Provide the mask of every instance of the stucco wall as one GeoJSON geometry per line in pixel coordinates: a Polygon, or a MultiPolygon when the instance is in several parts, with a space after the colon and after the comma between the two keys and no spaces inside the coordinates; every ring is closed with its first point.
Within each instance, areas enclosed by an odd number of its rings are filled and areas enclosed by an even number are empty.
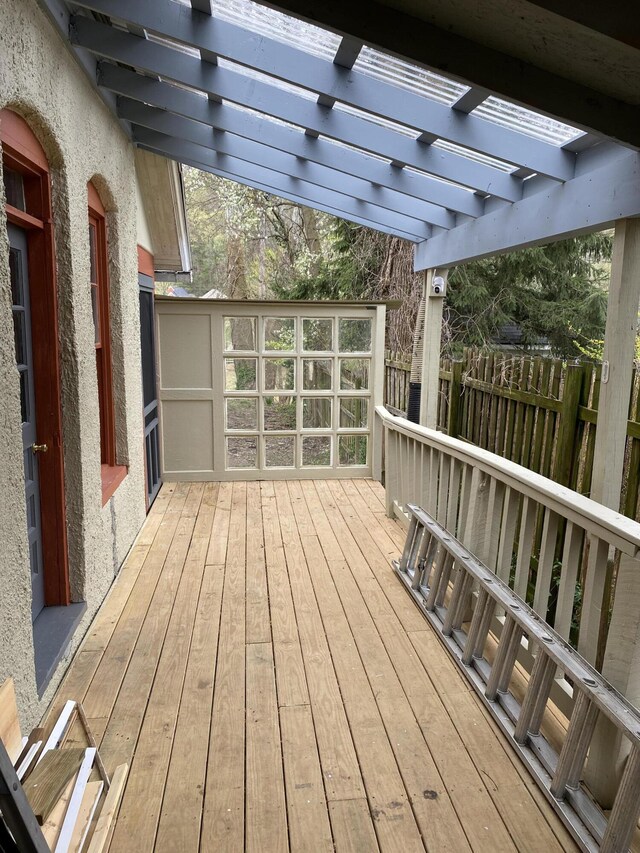
{"type": "MultiPolygon", "coordinates": [[[[74,636],[71,651],[78,645],[143,522],[145,512],[139,338],[135,173],[132,147],[33,0],[1,0],[0,5],[0,108],[11,108],[25,118],[46,151],[51,167],[58,280],[67,518],[72,599],[87,601],[87,615],[74,636]],[[128,476],[103,508],[101,495],[99,415],[89,276],[87,181],[93,180],[107,211],[109,231],[109,268],[111,292],[112,345],[118,462],[129,465],[128,476]]],[[[13,339],[4,198],[0,180],[0,681],[10,673],[16,680],[22,721],[25,728],[38,720],[67,666],[63,660],[41,701],[37,698],[30,610],[30,573],[27,547],[18,382],[13,339]]]]}

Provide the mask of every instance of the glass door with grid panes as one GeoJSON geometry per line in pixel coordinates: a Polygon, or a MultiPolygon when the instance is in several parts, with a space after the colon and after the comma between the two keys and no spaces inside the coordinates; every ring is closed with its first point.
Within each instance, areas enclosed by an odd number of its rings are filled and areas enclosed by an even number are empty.
{"type": "Polygon", "coordinates": [[[224,468],[229,472],[261,471],[281,474],[298,470],[321,476],[370,472],[375,375],[374,362],[377,328],[377,310],[356,307],[330,311],[317,306],[295,309],[271,303],[262,311],[245,312],[229,305],[222,318],[224,356],[222,360],[224,408],[224,468]]]}

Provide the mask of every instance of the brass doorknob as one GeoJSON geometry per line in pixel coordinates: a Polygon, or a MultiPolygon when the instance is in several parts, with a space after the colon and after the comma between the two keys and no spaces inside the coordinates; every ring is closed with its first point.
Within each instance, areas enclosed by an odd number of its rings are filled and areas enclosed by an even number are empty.
{"type": "Polygon", "coordinates": [[[42,452],[42,453],[46,453],[48,450],[48,445],[46,444],[33,444],[32,447],[32,451],[34,454],[42,452]]]}

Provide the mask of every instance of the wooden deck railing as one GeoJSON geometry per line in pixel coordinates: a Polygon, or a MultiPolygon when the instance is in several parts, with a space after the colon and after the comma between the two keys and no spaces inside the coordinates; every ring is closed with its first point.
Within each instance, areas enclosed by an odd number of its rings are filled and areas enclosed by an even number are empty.
{"type": "MultiPolygon", "coordinates": [[[[603,660],[610,618],[612,566],[617,555],[622,555],[626,573],[640,571],[640,524],[515,463],[470,444],[391,415],[383,406],[376,409],[379,444],[384,440],[384,465],[388,515],[404,518],[407,504],[418,504],[459,539],[591,663],[600,668],[603,660]]],[[[573,692],[569,683],[560,676],[552,697],[567,714],[571,709],[573,692]]],[[[520,657],[529,672],[534,662],[524,643],[520,657]]]]}

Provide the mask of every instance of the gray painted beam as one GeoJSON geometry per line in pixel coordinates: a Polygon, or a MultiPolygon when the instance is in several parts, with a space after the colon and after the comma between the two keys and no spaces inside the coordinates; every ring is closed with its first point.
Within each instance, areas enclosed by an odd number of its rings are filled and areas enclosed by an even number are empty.
{"type": "Polygon", "coordinates": [[[355,215],[367,220],[373,228],[381,225],[413,236],[414,240],[424,239],[431,233],[429,226],[407,217],[374,206],[351,197],[272,170],[263,166],[253,164],[225,154],[220,154],[196,144],[171,137],[143,127],[133,126],[133,141],[156,148],[183,162],[196,161],[224,171],[230,176],[240,178],[250,183],[267,184],[276,192],[283,191],[295,195],[305,203],[319,202],[338,211],[343,216],[355,215]]]}
{"type": "Polygon", "coordinates": [[[240,137],[226,131],[213,130],[207,126],[125,98],[118,98],[118,114],[130,122],[210,149],[269,169],[338,192],[414,219],[416,228],[423,228],[426,222],[448,229],[455,226],[455,216],[441,207],[411,200],[383,188],[375,188],[371,183],[304,160],[295,156],[240,137]]]}
{"type": "Polygon", "coordinates": [[[208,17],[193,16],[189,7],[168,0],[76,0],[77,4],[145,28],[158,34],[212,53],[344,103],[400,123],[416,130],[417,134],[425,131],[445,140],[563,181],[574,176],[575,156],[553,145],[450,108],[437,102],[354,70],[341,68],[329,61],[225,21],[208,17]]]}
{"type": "Polygon", "coordinates": [[[363,218],[353,214],[348,215],[334,208],[316,201],[310,202],[309,200],[256,181],[251,181],[194,160],[182,159],[167,152],[142,143],[136,143],[136,147],[166,158],[234,182],[292,202],[296,204],[300,204],[362,226],[416,243],[418,239],[414,236],[379,224],[374,224],[363,218]]]}
{"type": "MultiPolygon", "coordinates": [[[[321,4],[314,0],[257,0],[262,5],[269,6],[363,41],[428,69],[468,84],[484,87],[491,92],[588,131],[607,136],[634,147],[640,147],[640,106],[626,103],[518,58],[498,51],[404,12],[396,7],[372,0],[324,0],[321,4]]],[[[590,3],[596,17],[602,21],[607,17],[608,7],[590,3]]]]}
{"type": "Polygon", "coordinates": [[[496,211],[444,233],[440,233],[418,246],[415,253],[415,270],[446,267],[523,247],[540,244],[610,227],[618,219],[640,216],[640,153],[630,152],[605,166],[548,191],[535,194],[516,203],[509,208],[496,211]]]}
{"type": "Polygon", "coordinates": [[[471,188],[510,201],[521,198],[523,189],[521,180],[447,151],[423,144],[397,133],[345,112],[320,107],[313,101],[226,68],[213,67],[186,53],[116,30],[108,25],[77,16],[73,21],[70,32],[71,40],[97,54],[245,106],[294,124],[316,130],[320,135],[332,138],[471,188]]]}
{"type": "Polygon", "coordinates": [[[405,198],[406,212],[415,215],[418,208],[411,203],[423,201],[474,217],[480,216],[485,208],[483,202],[472,193],[413,171],[398,171],[386,163],[358,151],[345,148],[325,139],[309,140],[299,130],[285,126],[228,105],[212,105],[199,95],[106,62],[100,62],[98,70],[99,84],[119,94],[231,133],[365,180],[392,190],[405,198]]]}

